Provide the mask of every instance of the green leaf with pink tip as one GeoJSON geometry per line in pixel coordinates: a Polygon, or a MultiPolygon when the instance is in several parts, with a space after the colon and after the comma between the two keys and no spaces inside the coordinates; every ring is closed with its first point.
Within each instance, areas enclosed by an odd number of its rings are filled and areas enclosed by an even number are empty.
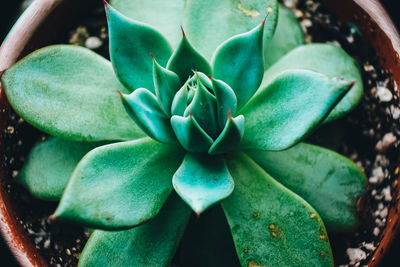
{"type": "MultiPolygon", "coordinates": [[[[332,111],[326,119],[325,123],[341,117],[348,113],[355,108],[361,99],[363,94],[363,83],[359,66],[357,62],[341,48],[330,44],[315,43],[300,46],[291,51],[272,66],[265,72],[262,84],[259,88],[264,88],[273,80],[284,71],[288,69],[306,69],[315,71],[332,77],[343,78],[350,81],[356,81],[353,87],[332,111]]],[[[316,92],[322,88],[316,88],[316,92]]]]}
{"type": "Polygon", "coordinates": [[[212,78],[212,88],[216,98],[217,103],[218,121],[220,127],[223,128],[225,125],[228,118],[229,109],[231,114],[235,115],[237,107],[237,99],[235,93],[231,87],[223,81],[212,78]]]}
{"type": "Polygon", "coordinates": [[[245,128],[244,127],[245,123],[245,119],[243,115],[240,115],[235,118],[231,117],[230,111],[228,111],[228,118],[225,126],[223,130],[218,137],[214,142],[207,153],[212,154],[221,154],[225,153],[230,152],[237,147],[241,140],[243,136],[245,128]]]}
{"type": "Polygon", "coordinates": [[[166,68],[176,73],[179,77],[182,83],[186,82],[193,74],[193,71],[203,72],[207,75],[211,75],[211,68],[209,64],[205,58],[195,49],[189,41],[182,28],[182,37],[181,41],[169,60],[166,68]]]}
{"type": "Polygon", "coordinates": [[[188,117],[184,117],[175,115],[171,117],[171,124],[177,138],[179,142],[183,147],[187,151],[195,153],[205,152],[209,149],[213,142],[213,140],[201,127],[191,113],[188,117]]]}
{"type": "Polygon", "coordinates": [[[136,266],[134,267],[147,266],[168,267],[174,256],[188,221],[191,214],[190,208],[173,192],[160,211],[153,220],[143,225],[130,230],[120,231],[105,231],[97,230],[93,232],[84,248],[82,253],[79,258],[79,267],[106,266],[136,266]]]}
{"type": "Polygon", "coordinates": [[[172,190],[171,179],[183,158],[183,151],[176,146],[161,144],[148,138],[118,143],[98,147],[87,154],[79,163],[72,175],[55,213],[56,219],[72,221],[88,227],[109,230],[118,230],[127,229],[144,223],[153,218],[160,210],[172,190]]]}
{"type": "Polygon", "coordinates": [[[249,32],[234,36],[226,41],[217,48],[213,57],[213,77],[223,80],[226,83],[234,90],[237,98],[237,107],[238,109],[244,105],[252,96],[256,92],[260,85],[264,75],[263,54],[263,41],[264,21],[249,32]]]}
{"type": "Polygon", "coordinates": [[[161,108],[157,99],[151,92],[144,88],[140,88],[128,95],[121,94],[121,99],[126,111],[140,128],[149,136],[154,139],[160,142],[165,143],[176,143],[176,139],[170,124],[170,120],[161,108]]]}
{"type": "Polygon", "coordinates": [[[172,181],[175,190],[196,213],[200,214],[213,205],[228,197],[232,192],[234,188],[234,182],[226,166],[224,158],[219,156],[213,156],[205,154],[195,154],[187,153],[181,165],[173,176],[172,181]]]}
{"type": "Polygon", "coordinates": [[[153,67],[153,77],[155,90],[158,101],[165,114],[169,117],[171,116],[171,106],[175,95],[180,88],[180,81],[178,76],[173,72],[166,69],[159,65],[154,58],[153,67]]]}
{"type": "Polygon", "coordinates": [[[149,25],[128,18],[109,5],[107,4],[105,8],[107,13],[109,33],[110,53],[111,60],[116,74],[121,82],[132,91],[141,87],[148,88],[151,92],[155,93],[153,79],[153,63],[150,54],[151,52],[161,65],[165,66],[172,52],[172,50],[166,39],[155,29],[149,25]]]}
{"type": "Polygon", "coordinates": [[[222,204],[226,216],[230,227],[241,266],[298,266],[305,267],[312,266],[329,267],[333,266],[333,259],[328,237],[325,227],[320,217],[314,209],[304,200],[278,183],[268,174],[245,154],[230,154],[227,159],[228,168],[235,182],[235,191],[222,204]]]}
{"type": "Polygon", "coordinates": [[[88,49],[76,46],[56,45],[43,48],[32,53],[7,70],[1,78],[2,83],[8,99],[15,111],[28,122],[39,129],[54,136],[64,139],[77,141],[132,140],[146,135],[136,126],[125,112],[116,90],[128,93],[128,91],[118,80],[109,61],[88,49]]]}
{"type": "Polygon", "coordinates": [[[238,112],[246,117],[245,128],[246,130],[241,145],[241,147],[262,150],[282,150],[290,147],[304,139],[322,123],[329,113],[350,89],[354,84],[353,82],[329,77],[319,73],[307,70],[288,70],[283,72],[273,81],[265,87],[259,90],[256,95],[238,112]]]}
{"type": "Polygon", "coordinates": [[[233,36],[244,33],[249,31],[261,23],[267,14],[268,9],[270,13],[267,19],[264,31],[264,44],[267,44],[274,34],[278,16],[278,0],[244,0],[240,1],[224,0],[204,0],[198,1],[194,0],[186,1],[184,16],[184,25],[188,36],[199,50],[207,59],[211,59],[214,52],[221,43],[233,36]]]}
{"type": "Polygon", "coordinates": [[[200,80],[199,76],[196,73],[196,80],[197,80],[194,98],[191,102],[187,107],[185,111],[184,116],[189,116],[190,112],[194,116],[201,127],[210,137],[214,139],[218,136],[219,132],[218,118],[217,109],[217,104],[215,96],[211,94],[207,88],[203,84],[200,80]]]}

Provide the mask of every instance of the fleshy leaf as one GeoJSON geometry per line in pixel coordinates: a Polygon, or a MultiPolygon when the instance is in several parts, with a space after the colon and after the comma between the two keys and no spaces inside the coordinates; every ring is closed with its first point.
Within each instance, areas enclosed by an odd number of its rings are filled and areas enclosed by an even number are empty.
{"type": "Polygon", "coordinates": [[[235,115],[237,106],[237,99],[235,93],[231,87],[223,81],[211,78],[212,83],[212,87],[216,98],[217,103],[218,121],[220,127],[223,128],[225,125],[228,118],[228,111],[230,110],[231,114],[235,115]]]}
{"type": "Polygon", "coordinates": [[[234,182],[227,168],[223,157],[207,155],[208,154],[195,154],[187,153],[180,167],[173,176],[172,182],[175,190],[198,215],[205,211],[206,209],[224,199],[230,195],[234,188],[234,182]]]}
{"type": "Polygon", "coordinates": [[[218,47],[213,57],[213,76],[226,82],[235,92],[237,99],[237,107],[240,108],[247,102],[256,91],[261,83],[264,74],[263,55],[263,36],[265,20],[263,22],[250,31],[230,38],[218,47]]]}
{"type": "Polygon", "coordinates": [[[330,231],[348,231],[353,229],[358,225],[357,208],[357,199],[365,192],[366,178],[362,170],[352,161],[332,151],[317,146],[301,143],[288,150],[277,152],[271,152],[255,150],[246,151],[260,166],[282,184],[294,192],[302,197],[316,209],[321,216],[330,231]]]}
{"type": "Polygon", "coordinates": [[[333,110],[329,115],[325,122],[328,122],[336,119],[350,112],[360,101],[363,94],[363,83],[359,67],[357,62],[342,49],[336,46],[328,44],[308,44],[299,47],[290,52],[265,72],[263,81],[260,88],[263,88],[279,75],[279,74],[288,69],[306,69],[311,70],[325,74],[331,77],[340,77],[352,81],[356,81],[356,83],[353,87],[333,110]]]}
{"type": "Polygon", "coordinates": [[[214,142],[207,153],[212,154],[221,154],[229,152],[239,144],[242,138],[244,133],[244,129],[245,119],[243,115],[237,116],[239,117],[234,118],[230,115],[230,111],[228,111],[228,119],[225,126],[223,130],[219,136],[214,142]]]}
{"type": "Polygon", "coordinates": [[[79,259],[79,267],[92,266],[161,266],[168,267],[174,255],[189,219],[191,211],[174,192],[168,199],[164,206],[152,221],[136,228],[124,231],[112,232],[97,230],[90,237],[79,259]]]}
{"type": "Polygon", "coordinates": [[[17,63],[5,72],[1,78],[4,87],[8,98],[15,111],[29,123],[43,131],[60,138],[79,141],[130,140],[144,136],[143,132],[133,123],[122,107],[116,90],[127,91],[119,82],[114,73],[110,62],[91,51],[77,46],[57,45],[37,50],[17,63]]]}
{"type": "Polygon", "coordinates": [[[227,161],[228,167],[235,181],[235,190],[229,198],[221,203],[227,217],[231,230],[241,266],[333,266],[333,258],[326,230],[322,221],[314,209],[304,200],[278,183],[247,156],[243,153],[230,156],[227,161]]]}
{"type": "Polygon", "coordinates": [[[196,74],[197,79],[197,83],[194,98],[188,106],[185,111],[184,116],[188,116],[191,112],[196,119],[199,124],[208,134],[212,138],[216,138],[219,133],[218,119],[217,110],[217,104],[215,96],[210,93],[200,80],[199,76],[196,74]]]}
{"type": "Polygon", "coordinates": [[[195,218],[194,215],[189,222],[181,241],[180,248],[176,256],[181,266],[202,267],[220,267],[224,266],[235,267],[240,267],[237,255],[234,246],[228,223],[222,210],[220,205],[215,206],[210,208],[199,217],[195,218]]]}
{"type": "Polygon", "coordinates": [[[189,78],[193,73],[193,71],[197,71],[205,73],[207,75],[211,75],[211,68],[209,64],[205,58],[191,45],[182,29],[182,39],[180,43],[174,52],[169,60],[166,68],[176,73],[179,77],[182,83],[189,79],[189,78]]]}
{"type": "Polygon", "coordinates": [[[188,90],[189,92],[188,85],[189,81],[187,81],[179,90],[174,97],[173,101],[171,105],[171,113],[172,117],[174,115],[183,116],[188,104],[188,90]]]}
{"type": "Polygon", "coordinates": [[[307,70],[289,70],[284,72],[268,85],[257,92],[257,93],[240,112],[246,117],[245,129],[246,129],[242,142],[242,146],[246,148],[265,150],[283,150],[299,142],[303,139],[319,126],[334,107],[350,89],[354,83],[340,79],[335,78],[331,78],[322,74],[307,70]]]}
{"type": "Polygon", "coordinates": [[[148,24],[153,26],[161,32],[168,40],[175,49],[181,40],[181,32],[177,25],[183,25],[183,17],[185,0],[153,0],[149,1],[137,0],[111,0],[110,2],[112,6],[125,15],[131,18],[148,24]]]}
{"type": "Polygon", "coordinates": [[[278,16],[278,1],[274,0],[244,0],[240,1],[224,0],[214,1],[216,0],[209,0],[193,1],[186,1],[185,12],[184,25],[187,30],[188,37],[192,40],[194,45],[198,48],[201,53],[205,55],[207,59],[211,59],[211,57],[218,46],[230,37],[249,31],[257,25],[261,23],[268,12],[270,12],[264,31],[264,45],[269,41],[274,33],[278,16]]]}
{"type": "Polygon", "coordinates": [[[133,92],[129,95],[121,94],[121,98],[124,106],[127,112],[140,128],[148,135],[152,138],[160,142],[165,143],[176,143],[176,139],[170,124],[169,117],[167,117],[161,108],[155,96],[145,88],[139,88],[133,92]]]}
{"type": "Polygon", "coordinates": [[[36,197],[46,200],[58,201],[61,197],[75,167],[85,154],[101,144],[88,142],[76,142],[59,139],[51,136],[50,138],[35,145],[30,152],[24,166],[16,179],[22,185],[32,194],[36,197]]]}
{"type": "Polygon", "coordinates": [[[267,69],[276,62],[282,57],[290,51],[295,48],[304,43],[304,33],[301,26],[299,22],[291,10],[287,8],[280,4],[279,7],[279,15],[275,33],[270,41],[265,45],[264,62],[264,69],[267,69]]]}
{"type": "Polygon", "coordinates": [[[152,27],[141,22],[134,20],[128,18],[106,3],[106,10],[108,21],[110,49],[110,56],[115,72],[122,83],[132,91],[138,88],[143,87],[147,88],[155,94],[153,80],[153,63],[149,55],[151,52],[161,65],[165,66],[172,52],[172,50],[166,39],[156,30],[152,27]]]}
{"type": "Polygon", "coordinates": [[[201,127],[197,122],[193,116],[194,115],[189,115],[189,117],[175,116],[171,117],[171,124],[177,138],[179,142],[183,147],[187,151],[195,153],[204,152],[208,151],[213,142],[213,140],[201,127]]]}
{"type": "Polygon", "coordinates": [[[164,111],[169,118],[171,115],[171,106],[175,95],[180,87],[180,82],[179,78],[175,73],[164,68],[157,63],[155,59],[153,59],[153,76],[154,84],[156,95],[160,105],[164,111]]]}
{"type": "Polygon", "coordinates": [[[87,154],[80,162],[73,173],[54,216],[58,219],[72,221],[90,227],[102,229],[116,230],[127,229],[144,223],[151,219],[157,214],[172,190],[171,179],[183,158],[183,152],[175,146],[161,144],[148,138],[139,140],[117,143],[96,148],[87,154]]]}

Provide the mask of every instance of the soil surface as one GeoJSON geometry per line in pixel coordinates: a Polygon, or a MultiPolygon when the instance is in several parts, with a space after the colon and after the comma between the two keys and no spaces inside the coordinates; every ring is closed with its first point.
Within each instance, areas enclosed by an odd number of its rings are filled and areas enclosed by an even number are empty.
{"type": "MultiPolygon", "coordinates": [[[[328,142],[324,139],[313,137],[309,141],[336,150],[352,159],[363,168],[369,180],[368,191],[364,202],[368,203],[369,209],[362,214],[364,223],[355,233],[344,235],[330,235],[336,266],[363,266],[367,261],[379,243],[381,230],[385,227],[388,210],[392,202],[391,187],[395,176],[400,172],[396,167],[400,134],[398,99],[398,93],[389,74],[379,65],[377,56],[372,49],[365,43],[354,25],[340,23],[330,12],[316,1],[306,0],[283,0],[283,4],[292,9],[303,27],[307,42],[327,42],[340,46],[356,59],[361,67],[365,90],[364,96],[359,106],[348,116],[320,130],[322,132],[335,133],[332,137],[336,142],[328,142]]],[[[85,229],[75,225],[49,221],[48,216],[52,214],[57,204],[35,199],[23,188],[11,180],[6,189],[20,208],[19,220],[45,259],[53,266],[76,266],[80,254],[89,235],[85,229]]],[[[27,154],[35,142],[45,140],[46,136],[12,113],[5,137],[7,150],[2,161],[6,163],[12,177],[16,177],[24,162],[27,154]]],[[[105,16],[103,9],[100,5],[87,19],[78,22],[72,26],[65,39],[60,42],[86,46],[108,58],[108,40],[105,16]]],[[[217,208],[198,219],[193,217],[182,241],[184,243],[205,238],[198,234],[206,228],[207,222],[204,216],[219,216],[217,208]]],[[[175,262],[181,262],[181,266],[196,266],[191,262],[179,256],[186,248],[180,245],[175,262]]],[[[224,220],[221,228],[224,235],[230,239],[224,220]]],[[[235,253],[232,245],[224,251],[235,253]]],[[[200,251],[194,258],[207,256],[200,251]]],[[[213,233],[207,232],[207,238],[213,238],[213,233]]],[[[234,260],[229,266],[236,266],[238,262],[234,260]]]]}

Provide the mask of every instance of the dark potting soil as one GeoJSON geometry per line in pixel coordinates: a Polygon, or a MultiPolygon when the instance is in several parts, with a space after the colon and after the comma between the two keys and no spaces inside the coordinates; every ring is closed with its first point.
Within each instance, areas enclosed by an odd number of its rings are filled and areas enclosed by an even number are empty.
{"type": "MultiPolygon", "coordinates": [[[[385,228],[389,208],[392,204],[391,188],[400,171],[396,167],[400,137],[398,92],[389,74],[379,65],[377,55],[362,39],[357,28],[353,25],[340,23],[329,11],[316,0],[282,0],[283,4],[292,9],[305,31],[307,42],[327,42],[341,47],[359,62],[363,77],[365,92],[360,105],[348,116],[321,129],[322,133],[329,133],[333,139],[324,139],[315,134],[309,141],[334,149],[350,158],[363,168],[369,180],[368,190],[365,198],[370,208],[363,212],[363,223],[357,231],[353,233],[330,236],[336,266],[362,266],[367,262],[378,245],[381,231],[385,228]]],[[[9,193],[18,209],[18,219],[44,258],[53,266],[76,266],[81,252],[90,234],[79,226],[60,222],[49,222],[48,217],[56,209],[57,203],[39,200],[33,197],[23,188],[11,179],[4,189],[9,193]]],[[[2,160],[10,172],[10,177],[16,177],[24,163],[27,154],[36,141],[45,140],[46,136],[22,120],[15,113],[11,112],[9,125],[4,136],[6,151],[2,160]]],[[[70,43],[88,47],[108,58],[108,40],[105,16],[103,9],[100,5],[91,15],[71,26],[66,38],[60,43],[70,43]]],[[[192,255],[192,261],[179,255],[188,250],[188,244],[206,238],[213,238],[215,232],[207,230],[207,216],[221,217],[217,207],[198,218],[193,217],[183,238],[174,262],[181,262],[180,266],[196,266],[195,257],[206,257],[212,248],[202,248],[192,255]],[[202,236],[203,231],[208,233],[202,236]]],[[[220,228],[225,238],[230,238],[225,219],[220,218],[221,223],[220,228]]],[[[235,253],[233,246],[215,249],[217,253],[235,253]]],[[[238,266],[237,260],[233,260],[228,266],[238,266]]]]}

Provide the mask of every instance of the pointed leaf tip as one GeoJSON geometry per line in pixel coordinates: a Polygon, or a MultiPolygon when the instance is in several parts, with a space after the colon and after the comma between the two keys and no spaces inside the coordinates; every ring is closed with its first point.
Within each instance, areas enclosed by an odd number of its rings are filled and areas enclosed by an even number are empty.
{"type": "Polygon", "coordinates": [[[154,56],[152,52],[150,52],[150,54],[152,58],[153,61],[155,61],[155,60],[154,56]]]}
{"type": "Polygon", "coordinates": [[[102,0],[103,4],[104,4],[105,8],[109,8],[110,5],[109,4],[106,0],[102,0]]]}
{"type": "Polygon", "coordinates": [[[123,95],[121,91],[119,90],[117,90],[117,92],[122,99],[123,97],[123,95]]]}
{"type": "Polygon", "coordinates": [[[185,38],[186,38],[186,34],[185,33],[182,25],[180,26],[182,33],[182,37],[185,38]]]}
{"type": "Polygon", "coordinates": [[[56,214],[53,214],[48,217],[48,218],[50,222],[55,222],[57,218],[55,215],[56,214]]]}

